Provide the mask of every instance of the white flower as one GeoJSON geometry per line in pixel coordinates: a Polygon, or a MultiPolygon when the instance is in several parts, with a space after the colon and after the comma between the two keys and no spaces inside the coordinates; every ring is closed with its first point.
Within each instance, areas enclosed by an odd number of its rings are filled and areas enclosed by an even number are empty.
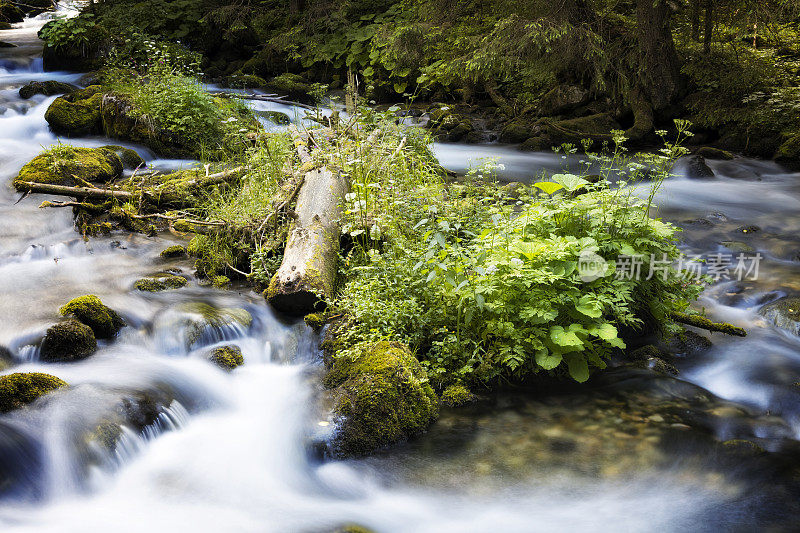
{"type": "Polygon", "coordinates": [[[519,258],[512,258],[510,262],[513,266],[517,268],[522,266],[523,265],[523,261],[519,258]]]}

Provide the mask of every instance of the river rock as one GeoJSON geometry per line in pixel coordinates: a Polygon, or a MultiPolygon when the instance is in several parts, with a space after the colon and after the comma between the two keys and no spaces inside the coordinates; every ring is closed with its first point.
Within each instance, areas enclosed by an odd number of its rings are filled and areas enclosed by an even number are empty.
{"type": "Polygon", "coordinates": [[[136,290],[148,292],[158,292],[170,289],[178,289],[184,287],[188,284],[188,280],[184,277],[170,273],[163,273],[148,277],[137,280],[133,285],[136,290]]]}
{"type": "Polygon", "coordinates": [[[687,177],[691,179],[704,179],[714,177],[714,171],[707,165],[704,157],[700,155],[694,155],[687,158],[686,169],[687,177]]]}
{"type": "Polygon", "coordinates": [[[324,380],[325,387],[332,391],[334,417],[338,426],[331,446],[332,454],[342,457],[366,455],[376,450],[408,439],[422,433],[438,417],[438,400],[430,385],[425,371],[417,360],[404,345],[383,341],[370,346],[364,345],[354,358],[349,356],[335,358],[324,380]]]}
{"type": "Polygon", "coordinates": [[[186,248],[181,245],[172,245],[165,249],[160,252],[160,257],[167,259],[182,257],[186,257],[186,248]]]}
{"type": "Polygon", "coordinates": [[[665,345],[666,350],[670,353],[680,356],[690,356],[702,353],[710,349],[713,345],[712,341],[706,337],[690,330],[687,330],[671,337],[665,345]]]}
{"type": "Polygon", "coordinates": [[[289,125],[291,121],[290,117],[285,113],[277,111],[256,111],[258,115],[263,117],[278,125],[289,125]]]}
{"type": "Polygon", "coordinates": [[[50,327],[47,331],[41,345],[41,360],[48,362],[69,362],[83,359],[93,354],[97,348],[96,336],[90,327],[74,319],[70,319],[50,327]]]}
{"type": "Polygon", "coordinates": [[[508,143],[512,144],[521,143],[532,137],[539,135],[541,132],[541,127],[529,118],[522,117],[514,120],[506,124],[502,129],[498,140],[502,143],[508,143]]]}
{"type": "Polygon", "coordinates": [[[720,160],[732,160],[735,156],[730,152],[722,149],[711,147],[705,146],[697,150],[696,154],[707,159],[720,160]]]}
{"type": "Polygon", "coordinates": [[[59,94],[71,93],[77,89],[74,85],[67,83],[54,80],[42,81],[31,81],[19,89],[19,96],[24,99],[28,99],[37,94],[48,96],[59,94]]]}
{"type": "Polygon", "coordinates": [[[226,345],[213,349],[208,357],[208,360],[224,370],[231,371],[237,367],[244,364],[244,360],[241,349],[235,345],[226,345]]]}
{"type": "Polygon", "coordinates": [[[796,335],[800,335],[800,298],[796,297],[785,297],[764,306],[759,310],[759,313],[778,327],[786,330],[796,335]]]}
{"type": "Polygon", "coordinates": [[[94,295],[87,295],[73,299],[58,310],[62,316],[72,316],[82,323],[90,327],[94,333],[96,338],[103,339],[112,338],[125,324],[122,318],[112,309],[104,305],[98,297],[94,295]]]}
{"type": "Polygon", "coordinates": [[[300,75],[289,73],[284,73],[269,80],[265,85],[268,90],[273,91],[281,95],[287,95],[290,100],[294,100],[301,103],[314,104],[314,98],[310,95],[311,89],[311,85],[300,75]]]}
{"type": "Polygon", "coordinates": [[[91,86],[84,89],[75,91],[54,100],[46,112],[44,117],[53,132],[61,135],[72,136],[84,136],[88,134],[100,133],[102,125],[101,116],[102,88],[98,86],[91,86]]]}
{"type": "Polygon", "coordinates": [[[791,170],[800,170],[800,134],[789,137],[789,138],[779,146],[773,157],[775,161],[791,170]]]}
{"type": "Polygon", "coordinates": [[[0,376],[0,414],[28,405],[42,396],[68,384],[57,377],[44,373],[32,372],[30,373],[16,373],[0,376]]]}
{"type": "Polygon", "coordinates": [[[133,170],[140,168],[146,165],[146,163],[142,157],[134,150],[129,148],[118,145],[106,145],[101,148],[114,152],[120,159],[123,165],[124,169],[133,170]]]}
{"type": "Polygon", "coordinates": [[[264,79],[256,75],[238,73],[240,74],[233,74],[224,78],[222,82],[222,86],[238,89],[251,89],[264,87],[268,84],[264,79]]]}
{"type": "Polygon", "coordinates": [[[589,102],[590,96],[589,91],[574,85],[559,85],[547,92],[541,99],[539,106],[539,113],[542,115],[558,115],[574,109],[589,102]]]}
{"type": "Polygon", "coordinates": [[[460,407],[476,401],[477,397],[465,386],[458,383],[447,386],[442,392],[441,397],[441,403],[446,406],[451,407],[460,407]]]}
{"type": "Polygon", "coordinates": [[[22,167],[14,183],[18,190],[26,190],[24,185],[18,185],[18,181],[71,186],[83,186],[84,182],[107,182],[112,181],[121,176],[123,168],[120,158],[112,151],[102,148],[85,148],[66,145],[56,145],[41,154],[22,167]]]}

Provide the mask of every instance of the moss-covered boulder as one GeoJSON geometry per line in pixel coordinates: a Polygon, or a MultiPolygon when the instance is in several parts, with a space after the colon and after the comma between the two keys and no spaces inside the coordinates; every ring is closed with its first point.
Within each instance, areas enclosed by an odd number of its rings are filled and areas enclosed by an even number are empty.
{"type": "Polygon", "coordinates": [[[62,316],[72,316],[84,324],[90,327],[94,333],[96,338],[107,339],[113,337],[124,325],[123,319],[112,309],[104,305],[98,297],[94,295],[85,295],[72,300],[65,305],[61,307],[59,311],[62,316]]]}
{"type": "Polygon", "coordinates": [[[224,78],[222,84],[227,87],[238,89],[247,89],[260,88],[266,86],[268,82],[259,76],[251,74],[244,74],[240,73],[238,74],[233,74],[224,78]]]}
{"type": "Polygon", "coordinates": [[[759,313],[778,327],[786,330],[796,335],[800,335],[800,298],[796,297],[786,297],[766,305],[759,310],[759,313]]]}
{"type": "Polygon", "coordinates": [[[237,367],[244,364],[244,360],[241,349],[235,345],[228,345],[224,346],[218,347],[211,351],[208,357],[208,360],[224,370],[231,371],[237,367]]]}
{"type": "Polygon", "coordinates": [[[460,407],[476,401],[476,395],[472,394],[468,388],[462,384],[458,383],[447,386],[442,392],[441,397],[441,403],[446,406],[451,407],[460,407]]]}
{"type": "Polygon", "coordinates": [[[59,388],[69,385],[59,378],[48,374],[32,372],[33,373],[16,373],[0,376],[0,413],[5,413],[20,408],[33,402],[39,398],[59,388]]]}
{"type": "Polygon", "coordinates": [[[194,149],[184,137],[170,130],[160,127],[151,121],[141,120],[133,105],[128,98],[120,95],[107,94],[102,97],[101,104],[101,123],[103,134],[113,138],[143,144],[161,155],[173,157],[184,157],[193,153],[194,149]]]}
{"type": "Polygon", "coordinates": [[[735,158],[734,154],[728,151],[718,148],[706,146],[697,150],[696,154],[701,156],[707,159],[718,160],[731,160],[735,158]]]}
{"type": "Polygon", "coordinates": [[[792,170],[800,170],[800,134],[797,134],[786,139],[778,148],[774,156],[775,161],[784,166],[792,170]]]}
{"type": "Polygon", "coordinates": [[[133,170],[145,166],[146,164],[144,160],[135,150],[125,147],[117,145],[107,145],[102,147],[115,153],[120,159],[125,169],[133,170]]]}
{"type": "Polygon", "coordinates": [[[704,157],[701,155],[694,155],[687,158],[686,163],[686,174],[689,179],[705,179],[714,177],[715,175],[712,169],[707,164],[704,157]]]}
{"type": "Polygon", "coordinates": [[[522,143],[530,138],[541,134],[541,127],[529,118],[521,117],[506,124],[501,130],[499,138],[500,142],[512,144],[522,143]]]}
{"type": "Polygon", "coordinates": [[[276,111],[258,111],[257,114],[278,125],[289,125],[291,121],[290,117],[286,114],[282,112],[276,111]]]}
{"type": "Polygon", "coordinates": [[[186,248],[181,245],[172,245],[165,249],[160,252],[160,257],[167,259],[182,257],[186,257],[186,248]]]}
{"type": "Polygon", "coordinates": [[[369,346],[363,345],[354,358],[344,355],[335,358],[324,380],[325,386],[333,391],[333,411],[338,423],[338,428],[332,444],[333,454],[340,456],[360,456],[411,438],[423,432],[438,416],[438,400],[428,381],[427,374],[418,361],[405,346],[396,343],[379,342],[369,346]]]}
{"type": "Polygon", "coordinates": [[[15,187],[20,191],[26,188],[18,182],[28,182],[72,186],[81,186],[86,182],[99,182],[103,183],[115,180],[121,176],[123,169],[121,159],[113,152],[103,148],[86,148],[63,145],[56,145],[41,154],[23,166],[14,182],[15,187]]]}
{"type": "Polygon", "coordinates": [[[614,120],[609,113],[599,113],[591,115],[567,120],[542,122],[542,131],[552,139],[555,145],[559,145],[563,143],[579,143],[585,139],[596,141],[611,141],[610,131],[622,129],[619,123],[614,120]]]}
{"type": "Polygon", "coordinates": [[[464,140],[471,134],[475,132],[476,129],[471,119],[467,115],[451,112],[447,107],[434,109],[430,113],[430,119],[428,126],[432,131],[437,136],[451,142],[456,142],[464,140]]]}
{"type": "Polygon", "coordinates": [[[69,362],[83,359],[93,354],[97,348],[96,336],[90,327],[74,319],[71,319],[51,326],[47,331],[41,345],[40,357],[45,362],[69,362]]]}
{"type": "Polygon", "coordinates": [[[271,79],[266,83],[265,87],[270,90],[282,95],[287,95],[289,99],[304,103],[314,103],[314,99],[310,94],[311,90],[311,86],[303,77],[296,74],[288,73],[284,73],[271,79]]]}
{"type": "Polygon", "coordinates": [[[28,99],[37,94],[48,96],[71,93],[78,88],[68,83],[53,80],[49,80],[47,81],[32,81],[23,86],[19,90],[19,96],[24,99],[28,99]]]}
{"type": "Polygon", "coordinates": [[[101,120],[102,88],[98,86],[90,86],[85,89],[79,90],[58,98],[54,100],[46,112],[44,117],[53,132],[60,135],[73,136],[83,136],[89,134],[101,132],[102,124],[101,120]]]}
{"type": "Polygon", "coordinates": [[[186,286],[189,282],[185,277],[169,273],[162,273],[153,276],[147,277],[138,280],[133,284],[136,290],[147,292],[158,292],[171,289],[178,289],[186,286]]]}

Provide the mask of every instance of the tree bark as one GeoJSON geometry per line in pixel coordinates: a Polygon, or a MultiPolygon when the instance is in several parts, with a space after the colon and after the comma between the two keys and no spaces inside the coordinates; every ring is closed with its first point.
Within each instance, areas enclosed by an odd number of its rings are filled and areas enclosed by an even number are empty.
{"type": "MultiPolygon", "coordinates": [[[[275,309],[291,315],[302,315],[324,308],[334,295],[338,259],[340,232],[340,222],[344,197],[348,190],[347,180],[336,172],[324,167],[306,172],[298,195],[295,211],[297,217],[289,234],[281,266],[273,277],[266,292],[266,298],[275,309]]],[[[301,143],[299,134],[295,132],[295,143],[302,162],[307,165],[310,161],[307,150],[301,143]]]]}
{"type": "Polygon", "coordinates": [[[636,8],[637,22],[637,37],[639,48],[640,63],[638,81],[655,111],[665,108],[675,100],[681,91],[680,65],[672,36],[670,18],[670,9],[667,0],[637,0],[636,8]]]}
{"type": "Polygon", "coordinates": [[[700,22],[701,0],[691,0],[691,30],[692,40],[696,42],[700,42],[700,22]]]}
{"type": "Polygon", "coordinates": [[[118,190],[67,186],[20,181],[16,181],[14,185],[20,190],[30,193],[35,193],[74,197],[75,198],[109,199],[114,198],[125,200],[130,200],[137,197],[130,192],[118,190]]]}
{"type": "Polygon", "coordinates": [[[704,44],[704,50],[706,53],[710,52],[711,38],[712,40],[714,21],[713,0],[706,0],[705,5],[705,21],[704,44]]]}

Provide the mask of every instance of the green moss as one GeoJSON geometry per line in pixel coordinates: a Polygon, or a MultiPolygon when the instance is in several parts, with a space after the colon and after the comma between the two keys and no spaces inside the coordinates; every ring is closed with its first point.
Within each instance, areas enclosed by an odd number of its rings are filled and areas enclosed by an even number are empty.
{"type": "Polygon", "coordinates": [[[315,330],[319,330],[327,323],[329,318],[326,313],[311,313],[304,316],[304,321],[306,325],[315,330]]]}
{"type": "Polygon", "coordinates": [[[309,93],[311,88],[309,84],[300,75],[289,73],[285,73],[271,79],[266,85],[266,87],[280,94],[288,95],[290,98],[301,101],[310,101],[309,93]]]}
{"type": "Polygon", "coordinates": [[[356,524],[347,524],[335,530],[335,533],[374,533],[374,531],[372,530],[356,524]]]}
{"type": "Polygon", "coordinates": [[[188,320],[188,325],[185,337],[188,348],[195,344],[209,327],[216,328],[231,324],[236,324],[245,329],[249,328],[253,319],[251,314],[244,309],[238,308],[217,308],[204,303],[191,303],[181,307],[181,310],[196,315],[200,317],[188,320]]]}
{"type": "Polygon", "coordinates": [[[72,315],[78,320],[91,328],[97,338],[105,339],[113,337],[124,325],[122,318],[112,309],[104,305],[98,297],[94,295],[87,295],[73,299],[58,310],[62,316],[72,315]]]}
{"type": "Polygon", "coordinates": [[[212,286],[217,287],[215,288],[225,289],[229,288],[231,280],[227,276],[221,275],[217,275],[219,276],[214,276],[211,280],[212,286]]]}
{"type": "Polygon", "coordinates": [[[743,439],[732,439],[722,442],[722,445],[725,449],[738,455],[749,456],[756,456],[764,454],[766,452],[762,447],[751,441],[743,439]]]}
{"type": "Polygon", "coordinates": [[[188,280],[184,277],[168,273],[165,273],[154,276],[142,278],[134,283],[134,287],[136,290],[149,292],[157,292],[170,289],[177,289],[187,286],[188,280]]]}
{"type": "Polygon", "coordinates": [[[290,117],[286,114],[282,112],[276,111],[261,111],[257,114],[276,124],[281,125],[289,125],[291,122],[290,117]]]}
{"type": "Polygon", "coordinates": [[[84,186],[82,180],[88,182],[104,182],[111,181],[119,177],[122,172],[122,163],[119,158],[114,152],[101,148],[85,148],[62,145],[56,145],[41,154],[22,167],[14,183],[18,189],[25,189],[19,182],[28,182],[72,186],[84,186]]]}
{"type": "Polygon", "coordinates": [[[37,94],[48,96],[73,92],[77,88],[70,84],[53,80],[43,81],[44,82],[36,81],[30,82],[19,89],[19,94],[21,98],[28,99],[37,94]]]}
{"type": "Polygon", "coordinates": [[[161,257],[166,259],[170,258],[183,257],[187,252],[185,247],[181,245],[173,245],[161,251],[160,254],[161,257]]]}
{"type": "Polygon", "coordinates": [[[800,133],[789,138],[781,144],[774,155],[774,159],[779,163],[793,170],[800,170],[800,133]]]}
{"type": "Polygon", "coordinates": [[[100,132],[102,124],[101,119],[101,107],[103,96],[98,86],[91,86],[86,88],[58,98],[51,104],[45,114],[45,119],[55,133],[70,136],[78,136],[100,132]]]}
{"type": "Polygon", "coordinates": [[[259,76],[250,74],[234,74],[225,78],[224,85],[228,87],[241,89],[260,88],[266,86],[267,82],[259,76]]]}
{"type": "Polygon", "coordinates": [[[326,387],[334,390],[334,413],[340,418],[340,426],[335,437],[334,452],[341,456],[356,456],[368,454],[377,449],[397,443],[422,433],[438,416],[437,398],[428,381],[426,372],[406,347],[397,343],[379,342],[370,346],[364,345],[359,348],[355,357],[343,356],[336,358],[324,381],[326,387]]]}
{"type": "Polygon", "coordinates": [[[116,422],[107,421],[98,425],[88,436],[88,440],[91,442],[95,442],[104,448],[110,451],[114,450],[118,441],[122,434],[122,427],[116,422]]]}
{"type": "Polygon", "coordinates": [[[464,384],[454,384],[445,388],[441,396],[441,403],[449,407],[459,407],[473,402],[477,399],[464,384]]]}
{"type": "Polygon", "coordinates": [[[14,373],[0,377],[0,412],[4,413],[28,405],[40,397],[68,384],[57,377],[48,374],[32,372],[33,373],[14,373]]]}
{"type": "Polygon", "coordinates": [[[135,150],[125,147],[117,145],[107,145],[102,147],[103,148],[115,152],[120,159],[124,168],[132,170],[146,165],[144,160],[135,150]]]}
{"type": "Polygon", "coordinates": [[[731,152],[717,148],[711,147],[703,147],[697,150],[696,154],[701,156],[707,159],[726,160],[732,160],[735,156],[731,152]]]}
{"type": "Polygon", "coordinates": [[[93,354],[98,347],[94,333],[90,327],[74,319],[70,319],[50,327],[47,331],[41,345],[41,360],[51,362],[66,362],[83,359],[93,354]]]}
{"type": "Polygon", "coordinates": [[[233,345],[229,345],[216,348],[212,351],[208,358],[212,362],[224,370],[231,371],[237,367],[244,364],[244,360],[240,347],[233,345]]]}

